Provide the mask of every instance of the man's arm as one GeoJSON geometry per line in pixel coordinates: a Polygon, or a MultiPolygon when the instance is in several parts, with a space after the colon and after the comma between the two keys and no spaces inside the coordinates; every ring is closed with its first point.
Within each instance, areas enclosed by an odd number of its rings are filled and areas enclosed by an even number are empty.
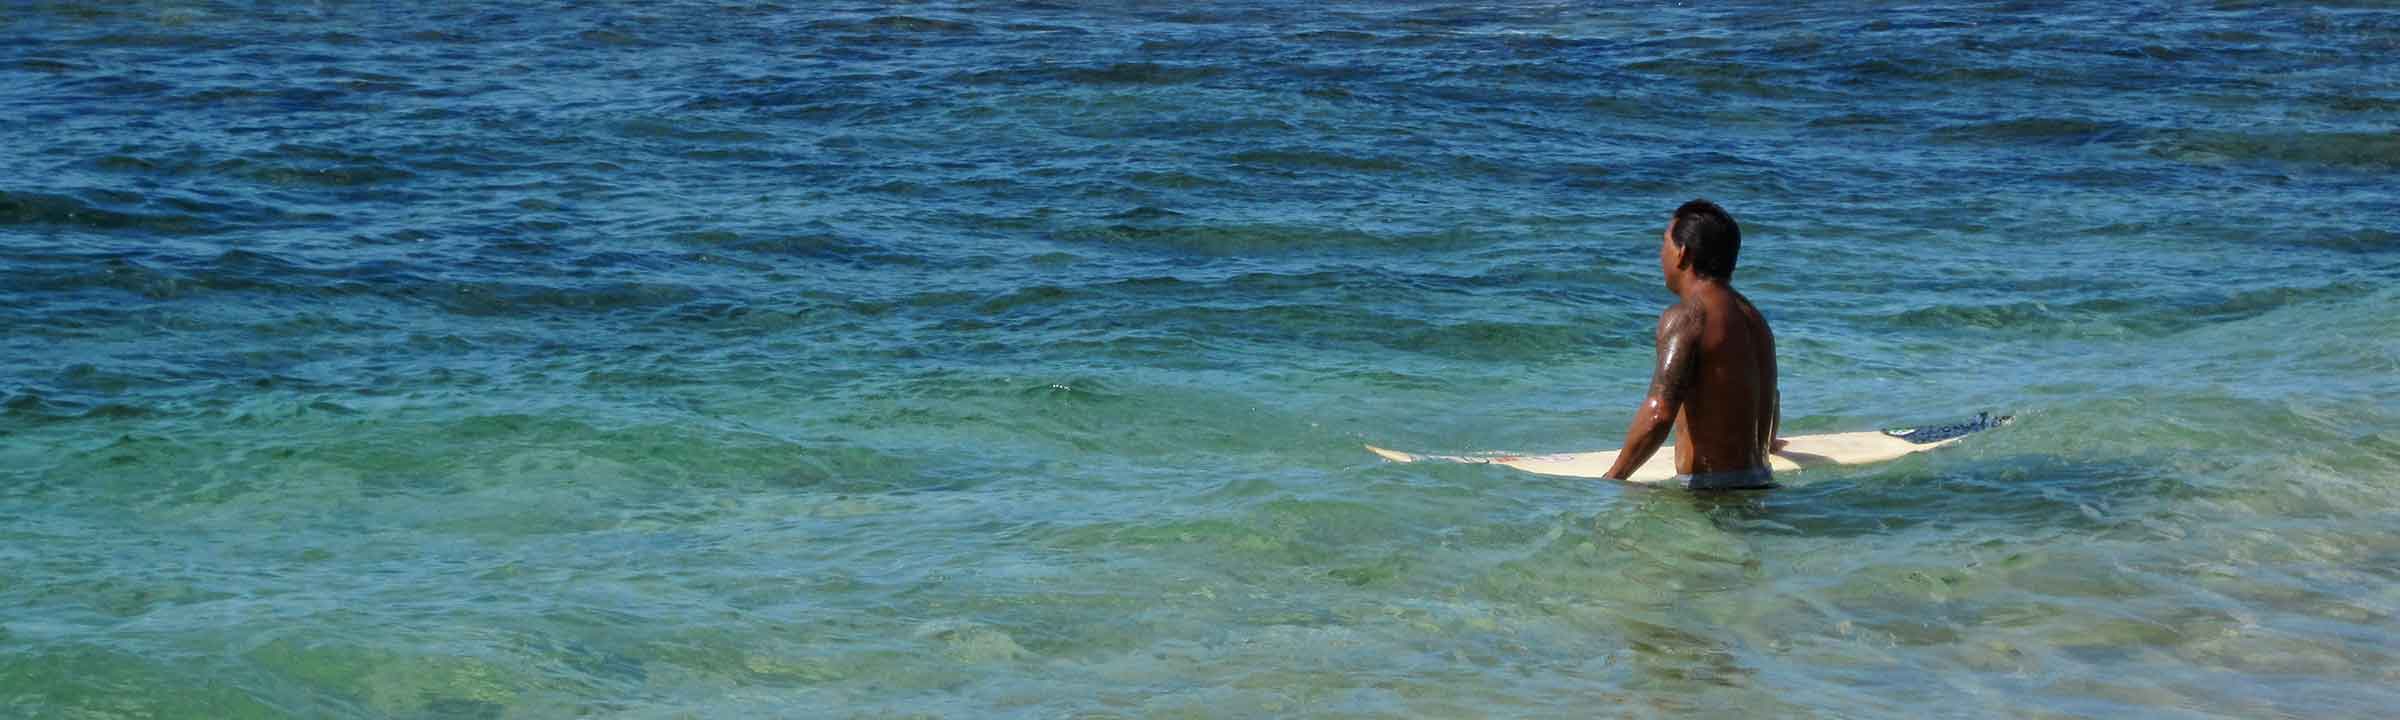
{"type": "Polygon", "coordinates": [[[1782,450],[1786,442],[1780,435],[1780,422],[1781,418],[1780,403],[1780,389],[1774,393],[1769,423],[1766,436],[1770,441],[1769,449],[1770,453],[1782,450]]]}
{"type": "Polygon", "coordinates": [[[1697,350],[1702,324],[1698,311],[1679,304],[1662,313],[1657,334],[1657,356],[1653,379],[1645,400],[1636,410],[1624,444],[1606,477],[1624,481],[1657,451],[1669,435],[1697,369],[1697,350]]]}

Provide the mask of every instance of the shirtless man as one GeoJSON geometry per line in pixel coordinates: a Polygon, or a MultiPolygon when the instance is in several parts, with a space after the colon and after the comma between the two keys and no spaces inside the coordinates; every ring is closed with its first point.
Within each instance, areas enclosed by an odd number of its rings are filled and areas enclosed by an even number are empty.
{"type": "Polygon", "coordinates": [[[1762,314],[1730,285],[1740,245],[1740,227],[1722,208],[1705,200],[1693,200],[1676,209],[1663,236],[1659,255],[1666,285],[1681,301],[1662,312],[1658,328],[1656,368],[1646,399],[1637,409],[1623,447],[1607,477],[1624,480],[1651,457],[1667,439],[1670,426],[1680,439],[1675,446],[1678,485],[1695,490],[1744,489],[1774,487],[1768,457],[1774,446],[1780,418],[1773,337],[1762,314]]]}

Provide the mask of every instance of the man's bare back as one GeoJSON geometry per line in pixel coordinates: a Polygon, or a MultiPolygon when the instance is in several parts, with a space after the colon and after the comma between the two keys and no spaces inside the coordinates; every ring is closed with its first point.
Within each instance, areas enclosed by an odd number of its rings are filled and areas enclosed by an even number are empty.
{"type": "Polygon", "coordinates": [[[1773,336],[1762,314],[1730,284],[1740,242],[1738,225],[1720,207],[1695,200],[1678,209],[1661,241],[1661,264],[1667,285],[1681,300],[1662,313],[1657,334],[1657,358],[1652,384],[1628,431],[1626,442],[1608,476],[1625,480],[1663,445],[1671,428],[1678,437],[1676,465],[1687,487],[1698,489],[1729,489],[1773,486],[1768,461],[1780,420],[1773,336]]]}

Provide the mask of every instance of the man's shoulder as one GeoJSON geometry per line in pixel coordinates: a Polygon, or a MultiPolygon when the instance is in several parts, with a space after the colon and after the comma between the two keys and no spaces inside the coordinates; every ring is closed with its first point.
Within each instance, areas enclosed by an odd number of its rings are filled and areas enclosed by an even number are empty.
{"type": "Polygon", "coordinates": [[[1704,294],[1694,302],[1681,303],[1681,306],[1692,308],[1698,312],[1697,318],[1708,321],[1731,321],[1744,315],[1760,315],[1760,312],[1747,296],[1730,287],[1722,286],[1711,289],[1711,294],[1704,294]],[[1712,309],[1717,312],[1713,313],[1706,312],[1712,309]]]}
{"type": "Polygon", "coordinates": [[[1658,329],[1661,336],[1677,335],[1696,333],[1706,325],[1706,312],[1695,303],[1679,302],[1662,311],[1659,321],[1658,329]]]}
{"type": "Polygon", "coordinates": [[[1755,321],[1760,333],[1768,333],[1764,312],[1760,309],[1745,295],[1728,287],[1728,292],[1733,302],[1734,311],[1742,314],[1755,321]]]}

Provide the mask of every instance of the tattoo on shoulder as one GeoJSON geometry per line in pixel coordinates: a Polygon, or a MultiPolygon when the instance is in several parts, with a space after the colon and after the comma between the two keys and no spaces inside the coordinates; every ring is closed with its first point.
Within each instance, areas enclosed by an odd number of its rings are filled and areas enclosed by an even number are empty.
{"type": "Polygon", "coordinates": [[[1670,398],[1678,396],[1694,375],[1697,366],[1696,349],[1702,323],[1698,310],[1677,305],[1662,314],[1658,335],[1658,354],[1651,392],[1653,397],[1670,398]]]}
{"type": "Polygon", "coordinates": [[[1668,308],[1660,317],[1658,334],[1662,338],[1695,332],[1703,325],[1701,311],[1683,304],[1678,304],[1668,308]]]}

